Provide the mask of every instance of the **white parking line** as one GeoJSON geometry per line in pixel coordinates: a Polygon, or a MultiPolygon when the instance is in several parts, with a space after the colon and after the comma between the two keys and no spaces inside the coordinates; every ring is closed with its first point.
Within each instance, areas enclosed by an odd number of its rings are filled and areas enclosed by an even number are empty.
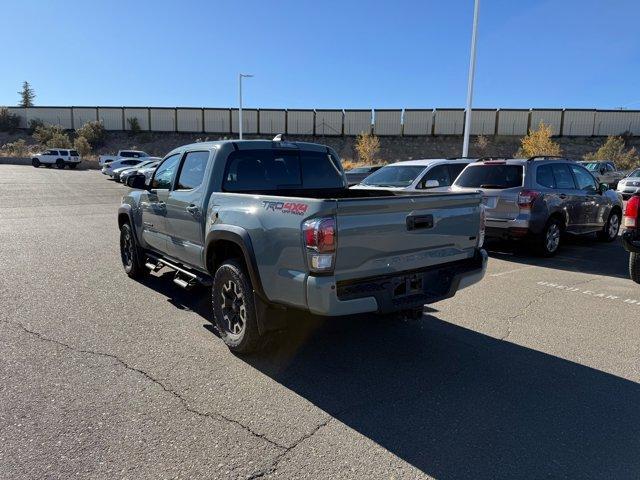
{"type": "Polygon", "coordinates": [[[507,271],[491,274],[490,275],[490,276],[495,277],[506,275],[512,273],[514,273],[530,269],[536,267],[534,266],[526,266],[528,267],[524,267],[507,271]]]}

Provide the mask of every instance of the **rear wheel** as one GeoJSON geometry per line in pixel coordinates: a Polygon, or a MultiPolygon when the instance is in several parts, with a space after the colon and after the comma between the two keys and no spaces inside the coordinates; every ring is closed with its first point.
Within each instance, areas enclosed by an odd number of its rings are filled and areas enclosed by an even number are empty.
{"type": "Polygon", "coordinates": [[[56,167],[59,169],[64,169],[65,165],[65,164],[64,160],[60,159],[57,159],[56,162],[56,167]]]}
{"type": "Polygon", "coordinates": [[[249,353],[260,348],[262,339],[258,329],[257,312],[251,282],[245,270],[239,261],[235,259],[230,259],[221,264],[215,273],[212,289],[212,304],[215,323],[222,339],[230,350],[239,353],[249,353]]]}
{"type": "Polygon", "coordinates": [[[548,221],[543,232],[538,241],[538,250],[540,254],[546,257],[554,256],[559,248],[562,234],[562,224],[557,218],[550,218],[548,221]]]}
{"type": "Polygon", "coordinates": [[[617,210],[611,212],[607,221],[604,226],[602,231],[598,232],[598,239],[605,242],[611,242],[617,238],[620,226],[620,214],[617,210]]]}
{"type": "Polygon", "coordinates": [[[632,252],[631,251],[629,259],[629,274],[631,279],[636,283],[640,284],[640,254],[632,252]]]}
{"type": "Polygon", "coordinates": [[[70,169],[75,169],[77,167],[77,163],[71,163],[68,165],[70,169]]]}
{"type": "Polygon", "coordinates": [[[38,158],[33,158],[32,161],[32,166],[36,168],[39,168],[41,164],[38,158]]]}
{"type": "Polygon", "coordinates": [[[138,246],[132,229],[129,223],[124,223],[120,229],[120,244],[121,258],[124,269],[128,276],[132,278],[140,278],[145,272],[145,268],[142,262],[142,252],[138,246]]]}

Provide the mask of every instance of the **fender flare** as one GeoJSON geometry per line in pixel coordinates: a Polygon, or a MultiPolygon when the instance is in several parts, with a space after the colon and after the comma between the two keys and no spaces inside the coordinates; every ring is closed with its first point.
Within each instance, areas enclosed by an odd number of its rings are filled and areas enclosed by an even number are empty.
{"type": "MultiPolygon", "coordinates": [[[[269,302],[262,285],[256,259],[251,240],[247,231],[240,227],[232,225],[216,225],[206,234],[205,243],[204,258],[206,267],[209,267],[208,262],[212,249],[215,248],[215,242],[222,240],[232,242],[238,246],[242,252],[244,259],[253,288],[256,294],[264,301],[269,302]]],[[[210,272],[212,277],[216,272],[210,272]]]]}

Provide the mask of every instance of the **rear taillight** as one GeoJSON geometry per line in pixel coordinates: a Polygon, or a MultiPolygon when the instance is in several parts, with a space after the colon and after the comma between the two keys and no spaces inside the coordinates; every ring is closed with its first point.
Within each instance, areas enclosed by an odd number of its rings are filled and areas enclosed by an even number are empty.
{"type": "Polygon", "coordinates": [[[518,206],[522,209],[531,209],[535,201],[542,193],[538,191],[525,189],[520,192],[518,196],[518,206]]]}
{"type": "Polygon", "coordinates": [[[307,258],[310,270],[317,273],[326,273],[332,271],[334,267],[336,247],[336,222],[334,217],[325,217],[308,220],[303,223],[303,234],[305,245],[307,252],[307,258]]]}
{"type": "Polygon", "coordinates": [[[483,245],[485,237],[486,219],[486,214],[484,205],[480,204],[480,225],[478,239],[478,248],[481,248],[483,245]]]}
{"type": "Polygon", "coordinates": [[[636,229],[638,221],[638,214],[640,206],[640,196],[633,195],[628,201],[625,208],[624,215],[623,224],[624,228],[629,229],[636,229]]]}

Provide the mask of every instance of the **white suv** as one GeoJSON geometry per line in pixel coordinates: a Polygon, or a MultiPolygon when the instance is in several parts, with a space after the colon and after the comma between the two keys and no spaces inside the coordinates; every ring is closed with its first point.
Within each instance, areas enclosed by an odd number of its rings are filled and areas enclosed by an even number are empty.
{"type": "Polygon", "coordinates": [[[35,155],[32,159],[32,165],[37,168],[43,165],[50,167],[54,165],[61,170],[66,166],[73,169],[81,162],[81,158],[76,150],[66,149],[50,149],[35,155]]]}
{"type": "Polygon", "coordinates": [[[454,159],[431,159],[404,161],[387,165],[373,173],[351,188],[356,189],[374,189],[398,191],[419,191],[425,189],[433,189],[437,191],[446,191],[463,169],[475,160],[471,159],[456,158],[454,159]]]}

